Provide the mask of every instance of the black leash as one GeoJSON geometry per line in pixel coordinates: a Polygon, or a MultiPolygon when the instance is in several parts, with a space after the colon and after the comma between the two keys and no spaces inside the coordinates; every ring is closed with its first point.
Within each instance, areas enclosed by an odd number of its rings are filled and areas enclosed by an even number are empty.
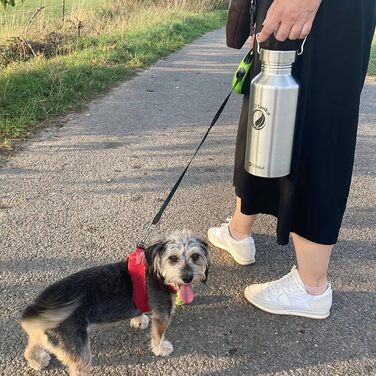
{"type": "Polygon", "coordinates": [[[239,71],[236,76],[237,80],[236,82],[216,113],[210,125],[193,155],[192,156],[189,162],[180,176],[171,190],[158,212],[155,216],[152,221],[149,225],[142,240],[138,245],[144,245],[151,231],[155,228],[164,212],[174,195],[184,177],[192,162],[208,136],[211,130],[216,123],[223,111],[231,95],[238,84],[242,79],[245,73],[246,72],[239,71]]]}

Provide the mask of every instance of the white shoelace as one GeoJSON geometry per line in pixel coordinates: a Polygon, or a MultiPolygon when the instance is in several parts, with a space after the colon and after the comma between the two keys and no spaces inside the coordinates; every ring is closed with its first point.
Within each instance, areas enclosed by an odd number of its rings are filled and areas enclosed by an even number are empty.
{"type": "Polygon", "coordinates": [[[230,223],[232,218],[231,217],[227,217],[229,218],[226,218],[226,222],[222,223],[221,226],[221,227],[225,227],[229,226],[230,223]]]}
{"type": "Polygon", "coordinates": [[[285,292],[290,293],[296,290],[299,286],[297,283],[296,279],[294,278],[293,274],[296,269],[295,266],[290,272],[280,279],[275,281],[270,282],[268,287],[269,287],[272,294],[276,294],[278,295],[285,292]]]}

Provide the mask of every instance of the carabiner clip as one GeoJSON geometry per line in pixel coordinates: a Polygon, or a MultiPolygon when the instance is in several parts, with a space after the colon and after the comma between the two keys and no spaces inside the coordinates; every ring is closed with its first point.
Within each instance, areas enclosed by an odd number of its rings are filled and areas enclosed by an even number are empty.
{"type": "Polygon", "coordinates": [[[261,49],[259,40],[258,39],[258,35],[259,37],[260,33],[257,33],[255,37],[257,44],[257,53],[260,54],[260,49],[261,49]]]}
{"type": "Polygon", "coordinates": [[[306,36],[303,41],[301,45],[300,51],[297,52],[298,57],[299,56],[302,55],[304,51],[304,47],[307,39],[307,36],[306,36]]]}

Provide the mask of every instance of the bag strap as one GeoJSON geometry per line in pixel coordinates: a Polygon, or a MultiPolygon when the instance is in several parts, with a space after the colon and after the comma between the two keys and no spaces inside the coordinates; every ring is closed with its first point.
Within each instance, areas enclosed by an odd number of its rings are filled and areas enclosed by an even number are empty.
{"type": "Polygon", "coordinates": [[[249,9],[250,15],[250,34],[251,38],[255,33],[256,29],[256,0],[251,0],[250,7],[250,11],[249,9]]]}

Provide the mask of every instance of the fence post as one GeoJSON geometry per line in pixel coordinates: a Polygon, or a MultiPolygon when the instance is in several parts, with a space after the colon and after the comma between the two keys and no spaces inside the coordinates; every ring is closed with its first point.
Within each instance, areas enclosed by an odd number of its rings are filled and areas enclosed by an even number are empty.
{"type": "Polygon", "coordinates": [[[62,17],[64,21],[65,15],[65,10],[66,0],[62,0],[62,17]]]}

